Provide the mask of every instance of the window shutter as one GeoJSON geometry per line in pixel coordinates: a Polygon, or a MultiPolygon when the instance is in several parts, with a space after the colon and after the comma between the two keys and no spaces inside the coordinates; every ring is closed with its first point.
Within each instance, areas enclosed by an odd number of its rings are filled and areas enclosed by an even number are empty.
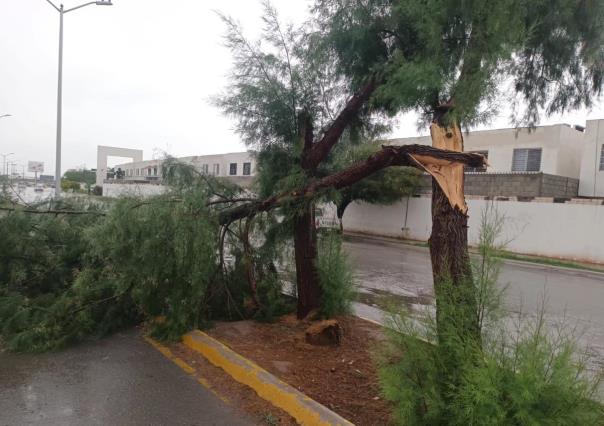
{"type": "Polygon", "coordinates": [[[527,157],[527,164],[526,171],[531,171],[535,172],[540,171],[542,149],[529,149],[527,157]]]}
{"type": "Polygon", "coordinates": [[[540,171],[541,167],[542,148],[533,148],[531,149],[514,149],[513,154],[512,167],[512,171],[517,172],[535,172],[540,171]]]}
{"type": "Polygon", "coordinates": [[[527,162],[528,152],[526,149],[515,149],[513,152],[512,171],[518,172],[525,171],[527,162]]]}

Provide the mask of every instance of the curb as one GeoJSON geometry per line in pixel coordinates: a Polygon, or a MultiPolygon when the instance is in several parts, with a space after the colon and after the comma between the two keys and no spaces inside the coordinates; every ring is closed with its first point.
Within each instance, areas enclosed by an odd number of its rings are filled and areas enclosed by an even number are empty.
{"type": "Polygon", "coordinates": [[[250,387],[261,397],[294,417],[301,425],[324,426],[354,426],[353,424],[279,379],[251,361],[238,354],[217,340],[198,330],[183,335],[183,343],[190,348],[204,356],[210,362],[223,370],[237,381],[250,387]]]}

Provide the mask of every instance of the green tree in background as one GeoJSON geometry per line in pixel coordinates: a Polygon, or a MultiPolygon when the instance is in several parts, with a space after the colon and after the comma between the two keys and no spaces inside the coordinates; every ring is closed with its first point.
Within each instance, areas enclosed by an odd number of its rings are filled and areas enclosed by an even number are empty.
{"type": "MultiPolygon", "coordinates": [[[[72,182],[76,182],[83,183],[88,193],[90,193],[93,186],[96,182],[96,171],[91,170],[84,168],[79,169],[71,169],[66,171],[63,175],[62,182],[62,186],[64,180],[72,182]]],[[[81,188],[77,188],[78,191],[81,188]]]]}

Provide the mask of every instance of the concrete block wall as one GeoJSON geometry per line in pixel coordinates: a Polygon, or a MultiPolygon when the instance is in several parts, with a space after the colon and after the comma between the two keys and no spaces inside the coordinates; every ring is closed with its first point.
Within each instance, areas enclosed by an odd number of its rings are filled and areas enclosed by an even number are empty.
{"type": "MultiPolygon", "coordinates": [[[[491,204],[506,217],[502,238],[508,242],[506,249],[516,253],[537,255],[597,263],[604,263],[604,205],[593,203],[563,203],[507,201],[495,201],[468,198],[469,216],[469,241],[472,246],[477,244],[482,212],[491,204]]],[[[344,230],[370,234],[427,241],[431,232],[431,199],[428,195],[406,199],[391,206],[374,205],[363,203],[353,203],[346,210],[343,220],[344,230]]]]}
{"type": "MultiPolygon", "coordinates": [[[[536,173],[465,173],[465,195],[520,197],[545,197],[570,198],[578,196],[579,180],[567,177],[534,172],[536,173]]],[[[419,193],[423,194],[431,192],[431,177],[425,173],[421,178],[419,193]]]]}

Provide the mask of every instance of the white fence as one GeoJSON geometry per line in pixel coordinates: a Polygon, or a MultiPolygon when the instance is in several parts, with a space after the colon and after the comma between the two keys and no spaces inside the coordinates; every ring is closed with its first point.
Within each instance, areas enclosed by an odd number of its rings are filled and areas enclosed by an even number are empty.
{"type": "Polygon", "coordinates": [[[162,185],[154,184],[121,183],[103,183],[103,195],[109,197],[133,196],[138,197],[143,197],[157,195],[164,193],[167,189],[167,187],[162,185]]]}
{"type": "MultiPolygon", "coordinates": [[[[540,202],[496,201],[469,199],[469,245],[476,245],[482,211],[492,203],[505,218],[502,238],[508,242],[506,249],[513,252],[597,263],[604,263],[604,205],[540,202]]],[[[353,203],[346,210],[343,222],[345,230],[392,237],[425,240],[429,238],[431,230],[431,198],[421,197],[402,201],[390,206],[373,205],[364,203],[353,203]]]]}

